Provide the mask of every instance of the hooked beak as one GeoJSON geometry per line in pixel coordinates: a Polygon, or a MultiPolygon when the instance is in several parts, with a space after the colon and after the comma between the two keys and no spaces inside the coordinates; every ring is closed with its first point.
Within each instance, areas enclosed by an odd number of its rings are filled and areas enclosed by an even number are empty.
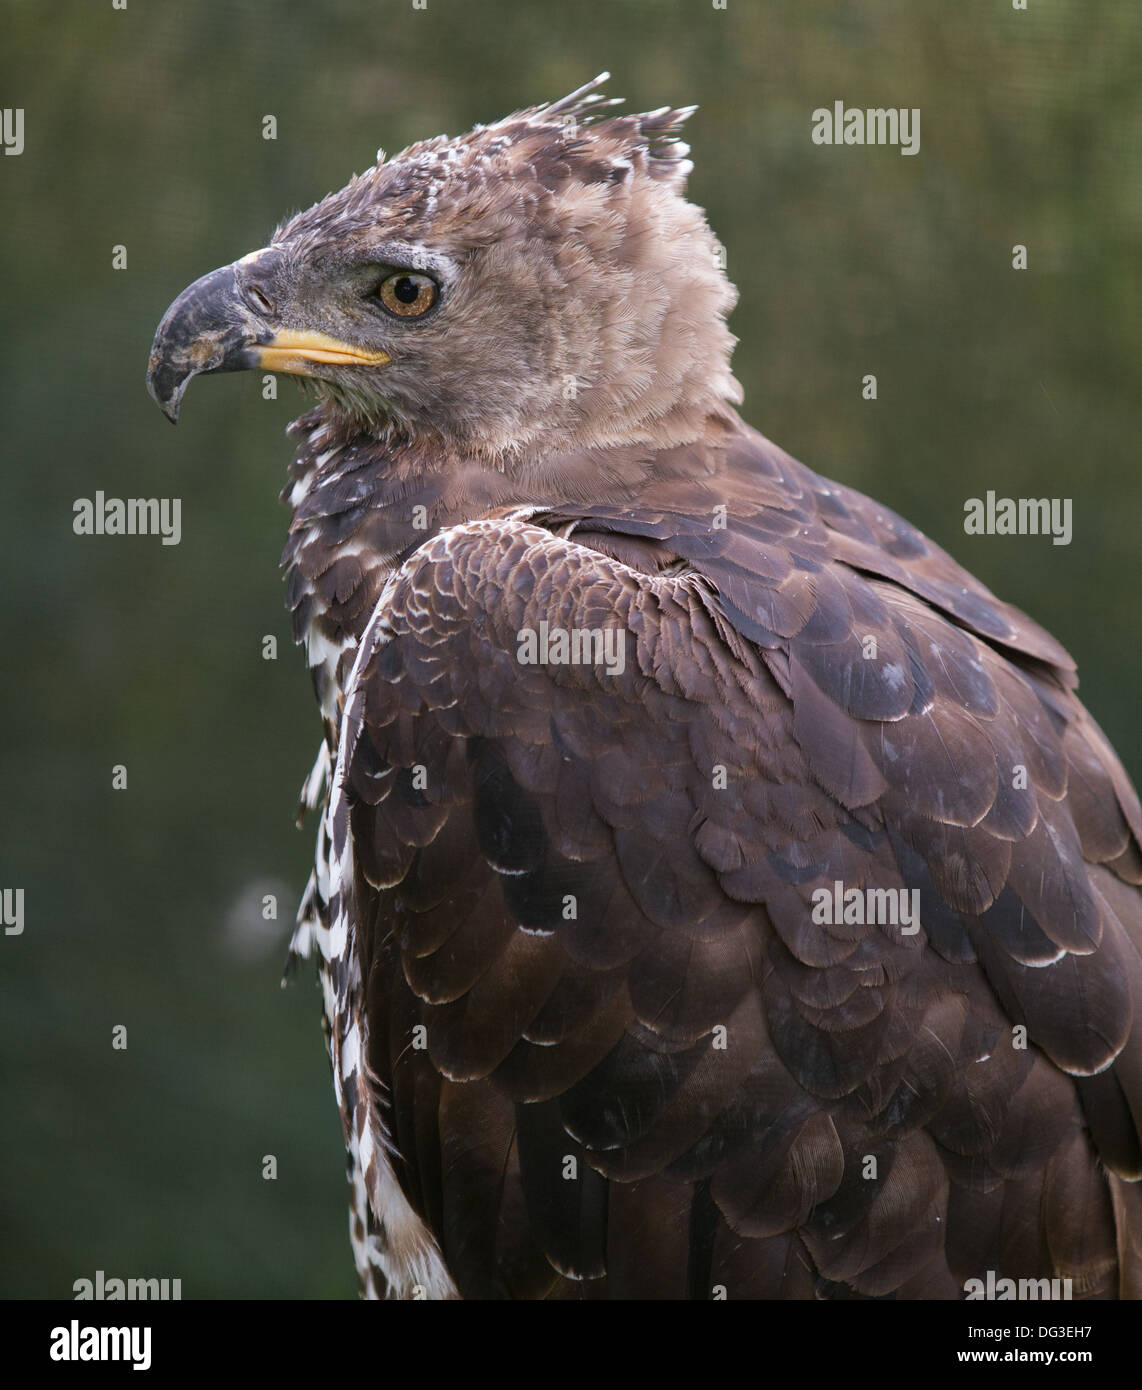
{"type": "Polygon", "coordinates": [[[247,283],[244,268],[269,253],[259,252],[203,276],[187,288],[168,309],[160,323],[152,345],[147,374],[148,391],[172,423],[177,423],[182,397],[192,376],[257,368],[298,375],[314,375],[313,365],[385,365],[391,358],[382,351],[369,351],[340,341],[318,331],[290,329],[269,321],[272,314],[267,300],[247,283]]]}

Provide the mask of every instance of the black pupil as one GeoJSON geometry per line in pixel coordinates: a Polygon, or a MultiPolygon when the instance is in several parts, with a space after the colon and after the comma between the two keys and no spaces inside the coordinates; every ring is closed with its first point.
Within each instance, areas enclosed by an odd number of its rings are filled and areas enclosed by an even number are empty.
{"type": "Polygon", "coordinates": [[[399,301],[405,304],[411,304],[419,297],[420,287],[412,278],[405,276],[398,279],[394,287],[394,294],[399,301]]]}

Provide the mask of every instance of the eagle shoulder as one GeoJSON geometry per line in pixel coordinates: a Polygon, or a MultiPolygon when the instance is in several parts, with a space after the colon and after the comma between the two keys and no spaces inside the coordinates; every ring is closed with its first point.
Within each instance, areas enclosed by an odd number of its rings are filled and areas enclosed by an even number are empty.
{"type": "Polygon", "coordinates": [[[358,963],[360,1039],[402,1196],[434,1236],[461,1294],[701,1296],[730,1279],[739,1296],[805,1296],[804,1275],[866,1295],[955,1296],[976,1258],[972,1233],[1027,1158],[1016,1142],[1033,1125],[1054,1163],[1037,1198],[1045,1218],[1006,1258],[1053,1269],[1077,1173],[1085,1175],[1091,1238],[1069,1265],[1089,1293],[1113,1277],[1117,1180],[1098,1177],[1098,1163],[1137,1176],[1138,1039],[1129,990],[1138,983],[1138,848],[1111,755],[1034,626],[953,583],[931,551],[858,564],[853,540],[759,507],[703,552],[693,514],[582,506],[576,515],[528,508],[441,530],[388,578],[347,685],[330,813],[335,943],[358,963]],[[839,884],[920,894],[920,926],[821,919],[822,892],[839,884]],[[623,634],[622,659],[593,637],[578,649],[605,659],[552,661],[552,631],[623,634]],[[883,1164],[878,1181],[862,1180],[869,1156],[883,1164]]]}

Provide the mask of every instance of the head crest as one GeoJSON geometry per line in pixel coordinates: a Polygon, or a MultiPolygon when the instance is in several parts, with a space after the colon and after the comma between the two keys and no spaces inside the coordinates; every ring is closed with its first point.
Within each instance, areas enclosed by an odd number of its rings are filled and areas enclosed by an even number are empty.
{"type": "MultiPolygon", "coordinates": [[[[430,165],[438,169],[466,159],[475,162],[509,159],[514,151],[526,161],[586,176],[591,181],[621,181],[635,167],[681,191],[692,168],[688,146],[680,137],[682,126],[697,107],[663,107],[645,113],[625,115],[610,114],[624,99],[604,96],[598,89],[611,79],[605,71],[586,84],[556,101],[520,110],[493,124],[476,126],[468,133],[453,140],[443,136],[408,147],[391,161],[430,165]]],[[[377,167],[385,165],[385,151],[377,150],[377,167]]]]}

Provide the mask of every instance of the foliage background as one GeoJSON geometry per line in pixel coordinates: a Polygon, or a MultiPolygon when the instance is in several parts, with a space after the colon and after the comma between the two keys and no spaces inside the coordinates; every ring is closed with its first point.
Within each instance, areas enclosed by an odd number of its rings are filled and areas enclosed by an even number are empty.
{"type": "Polygon", "coordinates": [[[1132,0],[964,0],[953,6],[890,0],[730,0],[723,12],[705,0],[432,0],[419,12],[408,0],[150,0],[2,1],[0,104],[26,109],[25,153],[0,159],[0,412],[4,686],[2,884],[26,889],[26,932],[0,939],[0,1296],[68,1297],[80,1276],[181,1277],[184,1297],[347,1297],[356,1291],[347,1241],[341,1144],[310,977],[281,994],[277,985],[293,908],[308,872],[313,831],[294,832],[290,813],[320,733],[300,654],[290,647],[277,565],[287,517],[276,499],[290,451],[281,431],[299,406],[291,386],[266,404],[252,374],[195,384],[176,433],[142,389],[149,340],[165,306],[195,276],[264,243],[282,213],[309,204],[386,150],[563,94],[606,67],[633,110],[694,102],[692,196],[708,209],[742,298],[733,318],[748,419],[815,468],[884,499],[1059,636],[1079,661],[1085,697],[1136,778],[1142,770],[1137,642],[1142,232],[1142,9],[1132,0]],[[1074,542],[965,537],[962,503],[987,491],[1074,498],[1074,542]],[[921,153],[812,146],[809,113],[840,98],[850,106],[920,107],[921,153]],[[182,497],[183,543],[74,536],[71,505],[101,488],[110,496],[182,497]],[[260,934],[253,908],[263,890],[280,893],[281,922],[260,934]],[[1029,246],[1030,270],[1011,270],[1013,243],[1029,246]],[[279,636],[280,660],[261,660],[264,633],[279,636]],[[864,373],[878,375],[879,401],[860,399],[864,373]],[[128,766],[129,791],[110,790],[115,763],[128,766]],[[111,1050],[113,1025],[128,1026],[128,1051],[111,1050]],[[278,1180],[262,1180],[262,1155],[278,1156],[278,1180]],[[128,270],[111,270],[111,247],[128,247],[128,270]],[[278,117],[277,142],[261,139],[264,114],[278,117]]]}

